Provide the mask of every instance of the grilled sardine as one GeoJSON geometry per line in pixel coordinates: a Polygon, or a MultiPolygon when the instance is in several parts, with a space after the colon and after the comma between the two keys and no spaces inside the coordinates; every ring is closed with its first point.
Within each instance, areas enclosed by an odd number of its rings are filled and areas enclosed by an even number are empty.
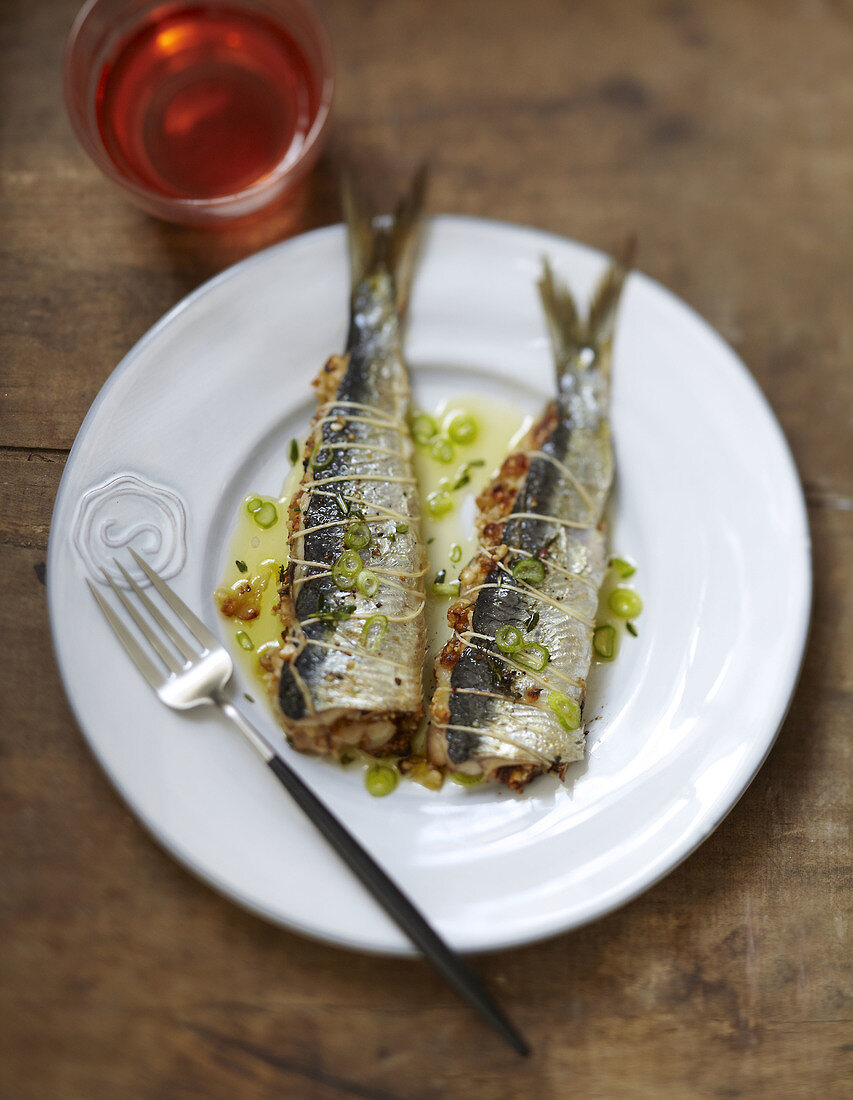
{"type": "Polygon", "coordinates": [[[343,745],[357,745],[371,752],[406,742],[422,713],[422,669],[425,653],[424,602],[425,553],[419,530],[419,498],[411,460],[412,446],[408,428],[409,382],[400,347],[400,328],[407,301],[418,236],[425,181],[422,170],[389,224],[375,224],[351,188],[344,192],[351,265],[351,317],[345,355],[332,357],[314,383],[319,399],[303,457],[304,474],[288,513],[289,561],[279,590],[284,642],[272,673],[282,721],[296,749],[325,754],[343,745]]]}
{"type": "Polygon", "coordinates": [[[584,754],[583,707],[600,585],[606,568],[604,510],[613,475],[613,457],[608,419],[609,379],[614,322],[628,264],[615,261],[600,283],[584,323],[567,288],[557,286],[547,262],[539,287],[552,341],[557,377],[557,396],[477,500],[479,551],[461,574],[460,596],[447,615],[453,634],[436,661],[437,685],[432,699],[429,750],[432,763],[454,770],[497,779],[519,790],[535,775],[552,770],[562,777],[568,765],[584,754]]]}

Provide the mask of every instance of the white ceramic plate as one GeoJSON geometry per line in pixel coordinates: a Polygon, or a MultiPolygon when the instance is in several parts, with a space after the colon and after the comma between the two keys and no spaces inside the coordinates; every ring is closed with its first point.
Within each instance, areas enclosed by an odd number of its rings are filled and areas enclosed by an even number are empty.
{"type": "MultiPolygon", "coordinates": [[[[438,795],[408,782],[383,801],[367,796],[359,775],[291,752],[262,704],[246,707],[296,768],[385,866],[456,949],[487,950],[519,944],[581,925],[627,901],[667,873],[714,829],[745,789],[771,746],[792,694],[805,642],[810,606],[810,554],[806,512],[797,474],[782,433],[751,376],[723,341],[683,303],[642,275],[633,273],[625,291],[615,352],[612,417],[618,465],[612,546],[636,559],[645,606],[638,639],[590,683],[588,760],[573,769],[567,787],[546,777],[520,798],[495,788],[466,790],[449,783],[438,795]]],[[[184,864],[239,903],[293,929],[354,948],[396,953],[410,950],[404,938],[316,834],[251,750],[214,710],[179,716],[161,705],[114,641],[83,581],[129,542],[148,555],[184,598],[221,631],[212,603],[237,505],[247,491],[277,493],[288,466],[287,441],[306,424],[313,405],[309,381],[329,354],[344,347],[348,294],[344,231],[339,225],[286,242],[237,265],[196,291],[150,331],[117,367],[94,404],[72,450],[57,498],[50,539],[47,586],[53,636],[64,684],[82,730],[111,780],[148,829],[184,864]]],[[[429,408],[445,395],[483,389],[536,411],[549,393],[553,369],[534,284],[545,253],[580,296],[588,295],[605,261],[600,254],[571,241],[525,228],[442,216],[430,223],[414,290],[406,347],[418,403],[429,408]]]]}

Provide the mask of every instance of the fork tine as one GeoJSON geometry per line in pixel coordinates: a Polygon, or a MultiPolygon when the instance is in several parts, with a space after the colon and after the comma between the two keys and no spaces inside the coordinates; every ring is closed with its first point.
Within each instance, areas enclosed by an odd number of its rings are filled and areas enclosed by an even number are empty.
{"type": "Polygon", "coordinates": [[[166,618],[117,559],[113,558],[114,563],[149,614],[168,637],[186,661],[193,661],[198,655],[187,643],[170,622],[166,618]]]}
{"type": "Polygon", "coordinates": [[[160,638],[154,631],[128,597],[121,590],[106,571],[102,568],[102,572],[107,583],[130,615],[137,627],[165,665],[173,673],[179,673],[183,667],[183,663],[177,659],[173,653],[169,651],[160,638]]]}
{"type": "Polygon", "coordinates": [[[156,692],[165,682],[165,676],[155,667],[109,604],[96,589],[88,579],[85,580],[108,623],[141,673],[156,692]]]}
{"type": "Polygon", "coordinates": [[[178,616],[186,627],[207,650],[211,651],[219,648],[218,640],[161,578],[130,546],[130,552],[136,562],[166,602],[178,616]]]}

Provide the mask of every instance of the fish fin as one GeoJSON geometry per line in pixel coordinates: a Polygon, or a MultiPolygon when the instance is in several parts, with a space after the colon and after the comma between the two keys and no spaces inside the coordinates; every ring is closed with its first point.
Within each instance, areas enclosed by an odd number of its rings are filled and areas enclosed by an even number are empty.
{"type": "Polygon", "coordinates": [[[387,272],[394,278],[397,311],[402,315],[407,305],[418,240],[427,182],[427,167],[424,163],[417,171],[408,191],[401,197],[389,224],[382,224],[374,219],[364,195],[356,188],[350,176],[346,174],[342,181],[342,202],[348,230],[351,282],[353,288],[374,272],[387,272]]]}
{"type": "Polygon", "coordinates": [[[632,266],[636,249],[636,238],[632,235],[625,242],[622,248],[613,259],[599,282],[590,305],[586,327],[587,340],[591,346],[598,348],[612,340],[618,307],[625,280],[632,266]]]}
{"type": "Polygon", "coordinates": [[[546,257],[543,261],[543,274],[538,283],[542,303],[545,313],[551,341],[558,378],[562,376],[576,357],[585,341],[584,331],[573,296],[567,287],[556,280],[549,262],[546,257]]]}
{"type": "Polygon", "coordinates": [[[428,167],[424,162],[417,170],[407,193],[402,196],[395,211],[393,223],[388,234],[388,267],[395,280],[397,310],[401,316],[406,312],[419,239],[419,233],[426,192],[428,177],[428,167]]]}

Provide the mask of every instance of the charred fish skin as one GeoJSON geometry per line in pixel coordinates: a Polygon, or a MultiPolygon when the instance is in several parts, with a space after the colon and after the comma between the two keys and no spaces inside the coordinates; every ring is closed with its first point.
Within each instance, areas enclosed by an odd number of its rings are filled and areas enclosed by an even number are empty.
{"type": "Polygon", "coordinates": [[[425,650],[424,547],[419,533],[420,503],[412,465],[412,445],[408,430],[409,382],[400,347],[401,325],[408,296],[426,180],[421,170],[389,226],[376,226],[353,191],[345,191],[352,279],[350,322],[345,355],[332,357],[315,383],[320,400],[303,457],[303,477],[289,509],[289,560],[279,595],[285,642],[280,654],[277,693],[282,720],[297,749],[325,753],[350,742],[375,751],[397,735],[413,731],[422,712],[421,673],[425,650]],[[344,554],[361,564],[358,576],[334,573],[344,554]]]}
{"type": "Polygon", "coordinates": [[[432,761],[450,768],[499,779],[520,790],[534,775],[553,770],[562,776],[568,764],[584,755],[582,714],[599,590],[606,564],[604,509],[613,477],[613,455],[607,416],[612,343],[617,307],[628,268],[625,262],[614,262],[600,283],[585,323],[581,321],[569,290],[557,286],[547,262],[539,288],[551,335],[557,375],[557,396],[478,500],[481,551],[462,573],[460,598],[447,616],[455,633],[437,660],[429,744],[432,761]],[[501,630],[519,630],[523,645],[509,653],[497,643],[501,630]]]}

